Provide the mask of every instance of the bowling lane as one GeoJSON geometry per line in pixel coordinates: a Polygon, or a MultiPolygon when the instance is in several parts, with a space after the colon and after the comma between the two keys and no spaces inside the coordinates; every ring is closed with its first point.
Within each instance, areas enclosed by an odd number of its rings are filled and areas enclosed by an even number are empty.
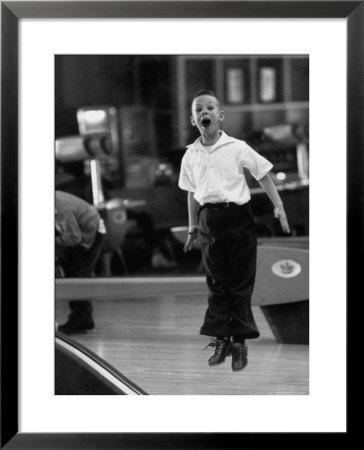
{"type": "MultiPolygon", "coordinates": [[[[259,307],[254,307],[253,311],[262,336],[258,340],[248,341],[249,349],[249,364],[243,372],[233,373],[230,368],[231,357],[223,365],[210,369],[206,363],[212,349],[203,350],[210,339],[197,335],[205,310],[207,299],[191,295],[179,296],[163,296],[139,299],[126,299],[94,302],[94,315],[97,329],[87,334],[73,335],[74,339],[94,352],[151,395],[168,395],[222,395],[226,394],[241,395],[305,395],[309,393],[309,345],[299,345],[277,344],[271,331],[259,307]]],[[[56,301],[56,319],[59,324],[66,320],[68,310],[67,301],[56,301]]]]}

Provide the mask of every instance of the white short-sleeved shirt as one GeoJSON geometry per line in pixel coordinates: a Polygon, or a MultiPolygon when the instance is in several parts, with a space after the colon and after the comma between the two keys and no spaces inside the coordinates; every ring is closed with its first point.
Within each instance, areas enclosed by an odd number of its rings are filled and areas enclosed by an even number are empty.
{"type": "Polygon", "coordinates": [[[212,146],[203,146],[200,136],[193,144],[188,146],[182,160],[178,184],[181,189],[194,193],[194,198],[202,205],[206,203],[229,202],[240,204],[247,203],[251,198],[250,191],[245,178],[243,169],[247,168],[256,180],[260,179],[272,169],[273,165],[243,141],[229,136],[223,131],[218,141],[212,146]]]}

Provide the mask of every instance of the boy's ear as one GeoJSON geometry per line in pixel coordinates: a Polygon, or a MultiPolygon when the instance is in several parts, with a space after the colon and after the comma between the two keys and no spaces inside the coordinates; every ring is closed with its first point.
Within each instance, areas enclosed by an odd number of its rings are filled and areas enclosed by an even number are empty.
{"type": "Polygon", "coordinates": [[[225,115],[224,111],[220,111],[220,113],[219,117],[221,122],[224,120],[225,116],[225,115]]]}
{"type": "Polygon", "coordinates": [[[191,124],[194,126],[196,126],[196,124],[192,115],[190,117],[191,124]]]}

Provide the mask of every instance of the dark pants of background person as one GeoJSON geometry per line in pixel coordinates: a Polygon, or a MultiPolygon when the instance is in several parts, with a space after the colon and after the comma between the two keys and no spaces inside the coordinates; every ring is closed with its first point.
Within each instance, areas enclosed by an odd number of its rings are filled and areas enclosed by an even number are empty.
{"type": "Polygon", "coordinates": [[[164,256],[170,260],[174,260],[174,254],[170,244],[169,243],[168,234],[170,238],[171,231],[161,233],[159,229],[157,232],[154,222],[152,218],[147,212],[129,209],[128,212],[128,219],[136,221],[142,232],[149,252],[149,260],[151,260],[153,254],[153,250],[159,249],[164,256]],[[161,235],[160,234],[164,235],[164,239],[161,235]]]}
{"type": "Polygon", "coordinates": [[[198,237],[202,252],[202,257],[207,276],[207,284],[209,292],[208,305],[203,324],[200,330],[200,335],[215,336],[243,336],[245,340],[260,337],[251,309],[251,298],[255,282],[257,251],[257,236],[250,204],[238,205],[230,203],[228,204],[208,204],[201,207],[199,211],[199,232],[198,237]]]}
{"type": "MultiPolygon", "coordinates": [[[[88,250],[81,246],[69,247],[62,247],[60,252],[59,261],[63,268],[66,277],[75,278],[87,278],[95,276],[95,266],[101,252],[103,238],[103,234],[97,233],[93,244],[88,250]]],[[[89,300],[83,300],[79,301],[74,300],[69,302],[70,312],[69,319],[78,323],[93,322],[92,314],[93,310],[92,302],[89,300]]]]}

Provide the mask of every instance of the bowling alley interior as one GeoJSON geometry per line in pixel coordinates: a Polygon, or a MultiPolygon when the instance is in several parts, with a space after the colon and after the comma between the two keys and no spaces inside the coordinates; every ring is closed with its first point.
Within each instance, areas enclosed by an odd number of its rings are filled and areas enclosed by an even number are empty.
{"type": "Polygon", "coordinates": [[[69,272],[60,252],[55,259],[55,395],[309,395],[309,56],[301,55],[55,55],[55,144],[54,148],[55,192],[71,194],[89,205],[100,217],[98,233],[103,235],[92,273],[69,272]],[[255,151],[273,164],[270,176],[283,202],[290,229],[289,234],[283,232],[270,198],[247,169],[244,174],[251,196],[250,203],[257,234],[257,257],[255,283],[251,301],[253,314],[260,336],[255,339],[247,339],[248,362],[244,370],[233,372],[230,353],[217,367],[207,365],[211,354],[210,337],[199,334],[209,300],[205,269],[198,240],[187,253],[184,249],[189,230],[187,192],[178,186],[181,164],[187,146],[199,137],[198,129],[191,124],[191,105],[194,95],[201,89],[211,89],[218,97],[225,115],[220,128],[228,135],[245,142],[255,151]],[[64,327],[72,315],[88,309],[89,325],[82,330],[64,327]]]}

